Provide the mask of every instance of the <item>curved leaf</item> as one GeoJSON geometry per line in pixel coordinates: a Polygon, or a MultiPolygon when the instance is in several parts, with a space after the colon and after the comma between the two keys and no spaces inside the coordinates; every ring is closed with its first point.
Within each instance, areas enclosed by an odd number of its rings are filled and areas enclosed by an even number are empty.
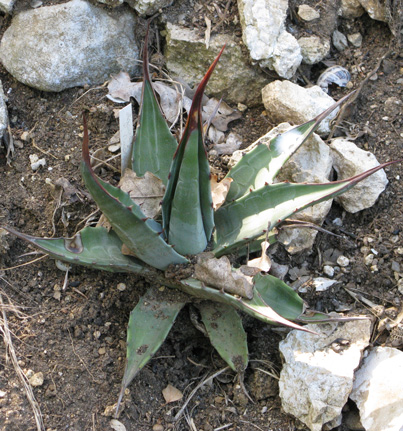
{"type": "Polygon", "coordinates": [[[88,132],[85,117],[84,120],[83,161],[81,165],[82,177],[91,195],[103,213],[107,218],[118,236],[129,249],[134,252],[137,257],[146,263],[156,268],[164,270],[171,264],[178,264],[188,262],[185,258],[177,253],[160,236],[162,230],[159,224],[153,220],[146,217],[138,205],[133,202],[128,193],[124,192],[118,188],[107,183],[96,177],[91,167],[88,146],[88,132]]]}
{"type": "Polygon", "coordinates": [[[214,254],[218,257],[225,253],[229,253],[266,232],[267,228],[271,229],[288,217],[308,207],[341,194],[348,190],[360,181],[379,170],[395,162],[389,162],[371,169],[354,177],[344,180],[320,184],[306,184],[280,183],[268,185],[250,193],[235,201],[221,207],[216,211],[215,216],[216,229],[214,254]]]}
{"type": "Polygon", "coordinates": [[[127,339],[127,352],[125,372],[122,381],[122,387],[118,403],[118,408],[123,395],[124,391],[139,371],[144,367],[159,348],[169,333],[179,312],[188,300],[182,295],[178,295],[178,291],[173,295],[169,289],[161,291],[153,287],[148,289],[146,293],[139,301],[131,313],[128,326],[127,339]]]}
{"type": "Polygon", "coordinates": [[[242,324],[242,320],[235,309],[229,305],[208,301],[206,301],[196,305],[200,312],[202,319],[210,340],[213,346],[221,356],[233,370],[239,373],[246,369],[248,362],[248,353],[247,338],[242,324]]]}
{"type": "Polygon", "coordinates": [[[259,281],[258,285],[259,289],[254,288],[254,296],[251,300],[240,297],[236,297],[223,291],[206,286],[198,280],[190,278],[182,281],[178,288],[191,295],[204,299],[218,302],[233,306],[235,308],[245,312],[255,318],[271,324],[278,324],[309,332],[313,332],[291,321],[299,319],[304,310],[302,301],[298,296],[294,297],[288,294],[290,288],[284,283],[274,277],[270,278],[263,277],[264,281],[259,281]],[[273,306],[269,301],[271,297],[267,297],[267,292],[261,286],[265,283],[270,285],[274,284],[279,291],[284,291],[287,295],[285,296],[284,303],[279,299],[273,300],[273,306]],[[279,313],[284,312],[289,316],[286,318],[279,313]],[[274,309],[275,306],[279,312],[274,309]]]}
{"type": "Polygon", "coordinates": [[[214,225],[214,220],[210,180],[210,169],[203,141],[201,106],[204,90],[211,75],[223,51],[223,48],[204,76],[195,93],[189,113],[184,132],[172,162],[167,187],[162,204],[163,224],[168,240],[180,254],[196,254],[204,251],[211,236],[214,225]]]}
{"type": "Polygon", "coordinates": [[[49,255],[53,258],[70,263],[88,266],[95,269],[99,269],[114,272],[124,272],[145,273],[149,272],[142,261],[130,256],[122,255],[121,250],[123,243],[119,238],[112,230],[108,232],[104,227],[86,227],[72,238],[45,238],[35,237],[18,232],[10,228],[4,228],[11,233],[29,242],[49,255]]]}
{"type": "Polygon", "coordinates": [[[154,92],[149,74],[148,57],[147,44],[148,46],[148,33],[145,39],[143,57],[143,81],[140,118],[132,150],[132,170],[139,176],[143,176],[147,171],[151,172],[160,178],[166,186],[168,180],[168,176],[172,159],[178,144],[175,138],[172,134],[162,113],[158,103],[154,92]]]}
{"type": "Polygon", "coordinates": [[[226,177],[233,179],[225,202],[230,202],[243,196],[252,190],[258,189],[262,187],[266,184],[271,184],[281,168],[290,157],[306,140],[318,127],[323,119],[327,117],[331,112],[339,106],[355,92],[352,92],[341,99],[319,115],[314,119],[299,126],[293,128],[271,139],[264,137],[260,138],[253,149],[245,154],[242,158],[229,172],[226,177]]]}

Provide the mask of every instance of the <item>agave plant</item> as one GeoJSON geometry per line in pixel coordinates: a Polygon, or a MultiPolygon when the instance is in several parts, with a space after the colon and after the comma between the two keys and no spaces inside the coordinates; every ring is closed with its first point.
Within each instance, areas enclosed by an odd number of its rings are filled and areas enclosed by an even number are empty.
{"type": "Polygon", "coordinates": [[[273,238],[273,229],[288,217],[305,208],[343,193],[368,176],[391,163],[386,163],[347,180],[318,184],[274,183],[276,175],[287,160],[315,130],[323,119],[344,101],[345,97],[313,120],[293,128],[271,140],[269,145],[259,145],[245,155],[226,175],[230,187],[223,205],[214,212],[212,198],[210,169],[203,138],[205,130],[201,113],[201,104],[204,90],[222,52],[217,57],[198,86],[180,142],[176,142],[162,114],[149,75],[146,48],[143,63],[143,88],[139,123],[131,154],[131,169],[139,178],[158,177],[165,189],[160,212],[150,217],[129,193],[98,178],[93,171],[90,162],[88,131],[85,116],[81,171],[84,182],[98,206],[110,224],[110,228],[87,226],[72,238],[51,239],[34,237],[8,229],[12,233],[28,241],[55,259],[106,271],[139,273],[148,280],[150,287],[131,312],[127,334],[127,357],[120,398],[131,381],[162,344],[174,323],[176,317],[186,303],[193,302],[199,311],[207,333],[215,349],[234,371],[242,373],[248,365],[248,351],[246,337],[239,310],[265,322],[305,330],[301,323],[329,321],[328,316],[318,313],[305,313],[304,301],[284,282],[268,274],[245,275],[238,269],[232,268],[226,255],[248,247],[255,248],[268,238],[273,238]]]}

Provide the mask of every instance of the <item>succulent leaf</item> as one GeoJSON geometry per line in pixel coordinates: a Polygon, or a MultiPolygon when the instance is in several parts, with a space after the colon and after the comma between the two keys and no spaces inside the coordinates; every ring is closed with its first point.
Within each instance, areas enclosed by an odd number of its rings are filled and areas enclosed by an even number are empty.
{"type": "Polygon", "coordinates": [[[266,183],[271,184],[281,168],[290,157],[320,125],[320,122],[354,93],[350,93],[334,104],[314,119],[291,129],[275,137],[268,142],[259,144],[252,150],[244,155],[240,161],[230,170],[226,177],[233,179],[225,202],[230,202],[243,196],[251,190],[255,190],[263,187],[266,183]]]}
{"type": "Polygon", "coordinates": [[[127,350],[126,365],[124,375],[122,382],[122,388],[118,404],[120,403],[125,389],[130,383],[139,371],[147,364],[166,338],[179,312],[187,302],[186,298],[182,295],[177,294],[173,295],[169,289],[163,291],[153,288],[149,288],[144,296],[140,298],[138,303],[130,314],[127,336],[127,350]]]}
{"type": "Polygon", "coordinates": [[[152,266],[159,269],[164,270],[171,264],[178,264],[188,262],[185,258],[179,254],[169,245],[160,236],[162,229],[159,224],[155,221],[146,217],[137,204],[133,202],[129,195],[118,188],[111,185],[97,178],[91,167],[88,146],[88,131],[85,118],[84,120],[83,160],[81,164],[81,170],[84,181],[93,198],[121,240],[139,259],[152,266]]]}
{"type": "Polygon", "coordinates": [[[370,175],[395,162],[388,162],[348,179],[321,184],[306,184],[280,183],[267,185],[244,196],[218,209],[215,214],[216,231],[215,236],[215,248],[213,252],[217,257],[235,250],[241,246],[262,235],[267,229],[271,229],[288,217],[302,210],[315,204],[334,197],[345,192],[370,175]]]}
{"type": "Polygon", "coordinates": [[[148,55],[147,49],[148,35],[145,40],[143,58],[143,80],[142,99],[139,124],[133,146],[132,151],[132,169],[139,176],[143,176],[147,171],[151,172],[160,178],[166,186],[168,180],[168,176],[172,159],[178,145],[176,139],[172,134],[161,111],[154,92],[149,74],[148,55]]]}
{"type": "Polygon", "coordinates": [[[276,288],[284,290],[286,295],[284,301],[291,302],[290,304],[285,304],[275,301],[273,305],[278,308],[280,312],[287,310],[288,318],[284,317],[272,308],[271,304],[265,300],[270,300],[270,297],[266,297],[266,293],[263,288],[254,289],[254,296],[251,300],[235,296],[219,290],[206,286],[198,280],[191,278],[182,281],[178,288],[187,293],[202,299],[214,301],[226,304],[245,312],[255,318],[271,324],[279,324],[293,328],[311,332],[313,332],[289,320],[297,320],[302,314],[304,310],[302,301],[298,296],[292,297],[288,292],[287,288],[290,289],[287,285],[274,277],[268,278],[264,278],[264,282],[257,279],[261,284],[266,283],[273,283],[276,279],[279,283],[276,288]],[[260,291],[263,290],[263,296],[260,291]],[[294,314],[291,313],[294,308],[294,314]]]}
{"type": "Polygon", "coordinates": [[[240,373],[246,369],[248,362],[248,350],[246,334],[243,327],[241,318],[232,306],[209,301],[205,301],[197,305],[197,307],[201,313],[201,317],[211,342],[213,346],[221,356],[233,370],[240,373]]]}
{"type": "Polygon", "coordinates": [[[72,238],[45,238],[35,237],[18,232],[10,228],[5,228],[11,233],[29,242],[43,251],[55,259],[74,264],[78,264],[97,269],[113,272],[124,272],[145,273],[149,272],[142,261],[130,256],[122,255],[121,250],[123,244],[114,231],[108,231],[102,227],[86,227],[72,238]]]}
{"type": "Polygon", "coordinates": [[[195,93],[182,138],[173,158],[166,191],[162,204],[163,224],[168,240],[180,254],[195,254],[204,251],[211,236],[214,225],[210,180],[210,169],[203,141],[203,130],[201,110],[201,106],[204,90],[211,75],[223,51],[223,48],[204,76],[195,93]]]}

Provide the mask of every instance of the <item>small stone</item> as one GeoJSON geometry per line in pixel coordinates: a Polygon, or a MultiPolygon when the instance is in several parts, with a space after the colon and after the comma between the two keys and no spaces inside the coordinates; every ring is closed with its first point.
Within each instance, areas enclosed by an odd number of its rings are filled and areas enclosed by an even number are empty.
{"type": "Polygon", "coordinates": [[[348,44],[346,36],[342,33],[337,30],[335,30],[332,37],[333,44],[337,50],[341,52],[342,51],[348,47],[348,44]]]}
{"type": "Polygon", "coordinates": [[[334,269],[333,267],[329,265],[325,265],[323,268],[323,273],[328,276],[331,277],[335,276],[334,275],[334,269]]]}
{"type": "Polygon", "coordinates": [[[104,355],[106,352],[106,348],[104,347],[102,347],[98,349],[98,353],[101,355],[104,355]]]}
{"type": "Polygon", "coordinates": [[[350,262],[348,258],[342,255],[337,258],[337,264],[342,267],[346,267],[348,266],[350,262]]]}
{"type": "Polygon", "coordinates": [[[395,254],[396,253],[400,255],[403,255],[403,247],[399,247],[395,250],[395,254]]]}
{"type": "Polygon", "coordinates": [[[160,424],[155,424],[152,429],[154,431],[164,431],[164,427],[160,424]]]}
{"type": "Polygon", "coordinates": [[[320,18],[320,13],[308,5],[304,4],[299,6],[298,11],[298,16],[305,21],[309,22],[310,21],[320,18]]]}
{"type": "Polygon", "coordinates": [[[312,283],[315,288],[316,291],[318,292],[325,291],[333,285],[339,282],[336,280],[331,280],[323,277],[319,277],[312,280],[312,283]]]}
{"type": "Polygon", "coordinates": [[[239,103],[238,102],[237,109],[241,112],[245,112],[248,108],[245,104],[239,103]]]}
{"type": "Polygon", "coordinates": [[[362,36],[358,31],[357,33],[349,34],[347,37],[348,41],[355,47],[360,47],[362,43],[362,36]]]}
{"type": "Polygon", "coordinates": [[[30,154],[29,157],[31,165],[31,169],[34,171],[38,170],[40,166],[46,166],[46,162],[45,158],[39,159],[39,157],[35,154],[30,154]]]}
{"type": "Polygon", "coordinates": [[[38,387],[43,385],[44,381],[44,377],[42,372],[40,372],[33,374],[29,379],[29,384],[30,382],[31,386],[38,387]]]}
{"type": "Polygon", "coordinates": [[[364,262],[366,266],[370,266],[372,263],[374,259],[374,255],[371,253],[372,254],[368,254],[364,259],[364,262]]]}
{"type": "Polygon", "coordinates": [[[343,224],[342,219],[340,218],[336,218],[331,222],[335,225],[341,227],[343,224]]]}
{"type": "Polygon", "coordinates": [[[394,261],[391,262],[391,267],[392,271],[394,271],[399,273],[400,271],[400,264],[398,262],[394,261]]]}
{"type": "Polygon", "coordinates": [[[122,291],[126,290],[126,286],[127,287],[125,283],[120,283],[117,285],[117,289],[120,291],[122,291]]]}
{"type": "Polygon", "coordinates": [[[21,134],[20,138],[22,141],[27,142],[31,140],[31,136],[29,132],[28,131],[25,131],[21,134]]]}
{"type": "Polygon", "coordinates": [[[6,396],[6,392],[1,390],[0,391],[0,398],[4,398],[6,396]]]}

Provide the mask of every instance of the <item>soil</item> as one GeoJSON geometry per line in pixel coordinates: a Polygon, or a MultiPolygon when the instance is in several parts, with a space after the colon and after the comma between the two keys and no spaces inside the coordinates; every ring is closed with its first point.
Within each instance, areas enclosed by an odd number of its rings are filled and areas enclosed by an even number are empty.
{"type": "MultiPolygon", "coordinates": [[[[72,431],[109,430],[113,406],[116,402],[124,369],[126,328],[130,312],[148,286],[142,279],[132,275],[106,273],[80,267],[71,268],[65,283],[65,275],[50,258],[41,259],[27,244],[13,236],[0,234],[0,292],[3,303],[0,330],[4,330],[7,319],[18,364],[24,372],[43,373],[44,382],[32,388],[47,430],[68,430],[72,431]]],[[[82,134],[82,110],[90,110],[91,150],[106,148],[110,139],[119,128],[113,109],[121,107],[106,99],[106,88],[75,88],[58,93],[45,93],[27,87],[16,81],[0,65],[0,77],[7,96],[11,130],[16,146],[11,164],[7,164],[4,148],[0,152],[1,197],[0,202],[0,223],[35,236],[69,236],[84,226],[84,221],[99,217],[94,203],[84,188],[79,172],[82,134]],[[34,172],[28,157],[33,154],[46,158],[46,166],[34,172]]],[[[174,423],[173,418],[196,385],[225,366],[211,346],[207,338],[192,325],[187,307],[180,314],[166,341],[151,361],[134,380],[126,392],[119,420],[130,430],[277,430],[307,429],[298,421],[282,412],[276,380],[260,370],[276,375],[282,370],[278,344],[284,334],[246,316],[244,322],[248,337],[251,363],[245,374],[245,386],[254,401],[249,403],[234,373],[223,374],[201,387],[191,399],[181,419],[174,423]],[[162,391],[169,383],[184,393],[184,399],[171,404],[165,404],[162,391]]],[[[291,283],[301,280],[302,274],[308,276],[307,292],[301,295],[312,308],[325,311],[344,310],[346,314],[378,313],[377,324],[385,314],[394,318],[402,307],[402,297],[397,282],[403,275],[403,214],[402,163],[386,168],[389,184],[374,207],[351,215],[335,204],[324,225],[341,237],[319,233],[313,252],[290,256],[278,245],[275,260],[293,269],[285,280],[291,283]],[[349,258],[351,264],[336,274],[340,284],[324,292],[316,292],[309,284],[309,278],[323,274],[323,263],[341,254],[349,258]],[[357,291],[377,306],[375,310],[355,299],[344,290],[346,286],[357,291]],[[364,263],[363,245],[377,251],[373,268],[364,263]],[[331,223],[337,216],[343,220],[342,228],[331,223]]],[[[374,21],[366,15],[354,20],[339,20],[339,30],[348,33],[361,32],[364,41],[360,48],[350,48],[340,53],[333,48],[329,61],[359,72],[352,77],[353,88],[357,88],[391,46],[391,51],[372,79],[367,81],[343,122],[341,132],[357,135],[356,145],[372,151],[381,162],[402,158],[403,144],[402,106],[390,102],[392,97],[402,101],[403,58],[399,52],[399,39],[394,38],[387,24],[374,21]]],[[[2,342],[0,349],[0,431],[37,430],[32,409],[6,346],[2,342]]],[[[209,17],[215,32],[229,31],[240,34],[235,1],[208,1],[198,9],[183,1],[163,11],[174,22],[180,19],[205,32],[204,16],[209,17]],[[222,21],[215,6],[223,12],[227,3],[229,7],[222,21]]],[[[246,147],[270,128],[270,120],[261,106],[244,113],[242,118],[230,124],[230,130],[242,134],[246,147]]],[[[372,344],[400,346],[398,337],[391,338],[389,332],[375,325],[372,344]]],[[[115,183],[119,178],[116,159],[98,169],[99,175],[115,183]]],[[[314,81],[325,66],[321,64],[302,69],[306,79],[314,81]]],[[[291,13],[289,24],[301,32],[313,33],[308,26],[302,27],[291,13]]],[[[349,90],[332,88],[332,96],[338,99],[349,90]]],[[[10,24],[10,17],[1,17],[2,31],[10,24]]],[[[15,6],[20,10],[28,7],[28,2],[22,1],[15,6]]],[[[100,151],[97,156],[104,159],[112,155],[106,151],[100,151]]],[[[340,430],[349,430],[347,421],[343,420],[340,430]]],[[[297,83],[305,85],[300,71],[297,83]]],[[[292,2],[292,11],[301,2],[292,2]]]]}

